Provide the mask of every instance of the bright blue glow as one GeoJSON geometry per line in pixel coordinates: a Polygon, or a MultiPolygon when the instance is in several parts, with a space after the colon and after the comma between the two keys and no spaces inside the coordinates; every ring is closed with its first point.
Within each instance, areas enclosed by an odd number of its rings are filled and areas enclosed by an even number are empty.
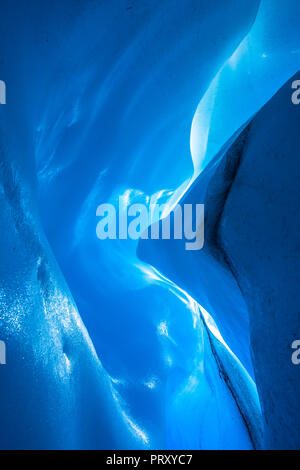
{"type": "MultiPolygon", "coordinates": [[[[133,202],[166,202],[170,210],[189,190],[192,184],[229,138],[262,107],[299,67],[299,28],[300,6],[297,0],[227,0],[142,1],[112,0],[104,2],[66,0],[53,2],[32,0],[22,3],[12,0],[2,7],[1,26],[3,63],[0,70],[8,90],[7,104],[1,110],[1,149],[4,155],[1,170],[1,224],[9,227],[3,236],[3,288],[1,292],[0,329],[14,358],[14,367],[5,369],[3,400],[0,405],[5,431],[0,431],[0,448],[58,448],[251,449],[257,444],[261,430],[261,413],[247,340],[249,333],[248,319],[239,325],[240,330],[223,329],[223,324],[185,287],[137,256],[138,240],[98,240],[96,236],[96,208],[103,203],[117,203],[121,195],[124,207],[133,202]],[[220,373],[229,374],[230,387],[220,373]],[[247,427],[242,415],[248,416],[247,427]]],[[[219,280],[212,280],[208,295],[219,296],[219,280]]],[[[228,305],[220,314],[225,323],[232,311],[228,305]]],[[[195,283],[203,282],[191,269],[190,276],[195,283]]],[[[224,290],[231,294],[231,284],[225,280],[224,290]]],[[[239,308],[240,297],[232,301],[239,308]]],[[[168,268],[177,272],[168,261],[168,268]]]]}

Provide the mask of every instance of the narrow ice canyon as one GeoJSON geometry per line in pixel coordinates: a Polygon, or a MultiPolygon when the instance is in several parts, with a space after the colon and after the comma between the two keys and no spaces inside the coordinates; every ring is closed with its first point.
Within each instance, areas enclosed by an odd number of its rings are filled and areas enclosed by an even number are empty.
{"type": "Polygon", "coordinates": [[[300,105],[293,103],[294,83],[300,80],[300,3],[296,0],[99,0],[27,1],[7,0],[1,7],[0,25],[1,43],[0,79],[5,85],[5,96],[0,105],[0,344],[5,346],[5,360],[0,361],[0,449],[300,449],[299,369],[291,362],[291,343],[300,338],[299,305],[300,214],[299,149],[300,105]],[[149,207],[158,200],[170,210],[177,203],[205,204],[204,245],[200,251],[186,251],[183,240],[98,240],[96,207],[107,202],[126,211],[130,204],[141,203],[149,207]]]}

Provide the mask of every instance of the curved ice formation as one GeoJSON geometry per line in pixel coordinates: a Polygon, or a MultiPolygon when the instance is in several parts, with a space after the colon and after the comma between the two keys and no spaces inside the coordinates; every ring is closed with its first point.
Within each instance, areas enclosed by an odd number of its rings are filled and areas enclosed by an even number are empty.
{"type": "MultiPolygon", "coordinates": [[[[203,289],[210,281],[221,289],[217,299],[205,298],[200,307],[197,292],[191,294],[190,276],[175,274],[160,250],[158,261],[171,274],[166,277],[136,256],[137,241],[100,242],[96,237],[96,206],[123,196],[125,205],[130,201],[166,200],[170,207],[184,194],[190,195],[198,175],[232,134],[236,139],[240,128],[296,70],[299,8],[296,0],[272,2],[268,0],[179,0],[108,0],[21,1],[11,0],[1,7],[1,78],[6,84],[6,104],[0,107],[0,219],[1,223],[0,306],[0,340],[6,341],[7,365],[1,365],[0,448],[69,448],[86,449],[185,448],[247,449],[262,446],[260,408],[249,351],[248,308],[228,267],[220,274],[218,260],[209,259],[193,271],[204,268],[203,289]],[[252,91],[241,98],[224,93],[244,80],[252,91]],[[273,51],[265,51],[260,34],[267,25],[273,51]],[[220,118],[229,102],[236,114],[223,124],[220,118]],[[236,316],[223,317],[223,300],[236,316]],[[190,126],[199,103],[192,132],[192,155],[190,159],[190,126]],[[286,32],[277,17],[284,18],[289,27],[286,32]],[[208,137],[199,143],[194,132],[208,137]],[[267,53],[266,62],[258,55],[267,53]],[[261,94],[252,87],[258,83],[261,94]],[[271,76],[272,86],[266,86],[271,76]]],[[[258,366],[259,390],[264,405],[265,384],[258,366]]],[[[217,200],[209,214],[213,221],[219,205],[217,200]]],[[[280,446],[282,441],[273,443],[271,428],[267,445],[280,446]]],[[[156,264],[155,255],[151,252],[149,262],[156,264]]],[[[180,264],[179,251],[173,261],[180,264]]],[[[229,256],[236,256],[229,245],[229,256]]]]}
{"type": "MultiPolygon", "coordinates": [[[[204,249],[192,254],[185,250],[183,240],[142,240],[139,249],[142,259],[152,263],[186,289],[196,299],[209,310],[228,344],[242,361],[247,369],[251,370],[249,353],[250,342],[256,382],[262,407],[263,434],[258,434],[258,447],[272,449],[299,449],[299,407],[295,398],[299,389],[298,372],[291,359],[291,342],[300,335],[298,316],[298,291],[299,281],[298,270],[299,248],[298,238],[299,220],[299,160],[297,156],[299,120],[299,110],[292,100],[293,83],[300,79],[297,72],[276,94],[221,150],[196,180],[184,197],[181,203],[203,202],[206,207],[206,239],[204,249]]],[[[251,411],[252,417],[258,416],[253,430],[259,430],[259,407],[251,411]]],[[[241,411],[246,421],[250,411],[246,406],[241,411]]],[[[228,377],[237,377],[231,370],[228,377]]]]}
{"type": "Polygon", "coordinates": [[[251,118],[299,68],[299,5],[292,0],[285,2],[276,2],[276,8],[271,0],[265,0],[261,3],[253,26],[234,52],[225,62],[214,78],[199,104],[194,117],[191,132],[191,150],[194,167],[194,172],[198,175],[226,142],[242,124],[251,118]]]}

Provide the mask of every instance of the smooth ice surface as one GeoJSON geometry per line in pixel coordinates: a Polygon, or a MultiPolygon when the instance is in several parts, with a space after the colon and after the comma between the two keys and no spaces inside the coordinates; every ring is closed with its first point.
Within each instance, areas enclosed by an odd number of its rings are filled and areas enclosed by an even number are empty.
{"type": "Polygon", "coordinates": [[[265,435],[264,446],[274,449],[300,449],[300,427],[299,423],[300,407],[297,398],[300,392],[299,369],[291,360],[293,340],[300,337],[299,312],[299,237],[300,224],[299,203],[299,135],[300,111],[299,106],[292,103],[291,97],[293,81],[300,79],[300,72],[290,79],[251,121],[240,163],[235,177],[227,197],[219,227],[219,236],[220,242],[244,295],[250,315],[251,341],[255,374],[263,410],[265,435]]]}
{"type": "Polygon", "coordinates": [[[191,132],[191,150],[195,173],[199,174],[220,149],[223,145],[241,125],[253,116],[299,68],[300,60],[299,29],[300,3],[293,0],[282,1],[264,0],[260,2],[260,6],[253,26],[234,52],[225,62],[211,82],[209,87],[201,99],[194,117],[191,132]]]}
{"type": "MultiPolygon", "coordinates": [[[[299,246],[299,160],[298,156],[299,108],[292,102],[293,84],[299,77],[299,71],[278,92],[221,150],[196,180],[183,199],[182,203],[204,202],[206,209],[206,234],[205,247],[199,252],[186,252],[183,240],[142,240],[138,251],[144,260],[152,263],[183,286],[188,292],[211,312],[226,342],[249,370],[251,348],[255,376],[262,407],[263,433],[257,436],[259,447],[270,449],[299,449],[299,419],[300,411],[296,397],[299,389],[299,377],[297,368],[291,359],[291,343],[299,337],[298,300],[299,277],[298,272],[299,246]]],[[[259,408],[248,408],[252,398],[240,407],[243,415],[257,431],[260,427],[259,408]]],[[[242,388],[246,382],[251,387],[248,376],[237,385],[239,399],[246,396],[242,388]]],[[[227,368],[225,359],[222,365],[229,378],[237,378],[237,373],[227,368]]],[[[223,361],[223,350],[217,355],[223,361]]]]}

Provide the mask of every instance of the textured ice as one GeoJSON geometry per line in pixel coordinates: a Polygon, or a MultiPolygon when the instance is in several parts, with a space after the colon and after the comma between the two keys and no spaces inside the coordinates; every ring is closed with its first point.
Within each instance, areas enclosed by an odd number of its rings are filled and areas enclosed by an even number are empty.
{"type": "MultiPolygon", "coordinates": [[[[6,84],[6,104],[0,107],[0,340],[6,341],[7,365],[0,365],[0,448],[73,448],[82,449],[109,448],[242,449],[298,445],[296,440],[286,441],[286,432],[297,425],[283,387],[275,387],[269,404],[266,395],[273,376],[272,359],[264,377],[262,366],[266,352],[259,338],[262,329],[270,329],[270,319],[260,317],[258,335],[253,340],[255,356],[254,371],[250,355],[249,293],[243,298],[239,283],[248,280],[241,271],[234,277],[231,270],[212,249],[215,223],[228,219],[236,225],[241,207],[229,198],[223,215],[224,193],[232,184],[233,197],[235,163],[224,179],[228,154],[242,153],[249,137],[247,122],[298,68],[299,62],[299,6],[296,0],[261,1],[149,0],[141,1],[113,0],[103,2],[91,0],[29,1],[11,0],[1,7],[1,78],[6,84]],[[99,241],[96,236],[96,207],[103,202],[115,202],[121,195],[124,203],[166,201],[171,205],[186,192],[186,197],[199,199],[221,188],[221,196],[207,200],[209,246],[195,256],[168,245],[139,247],[141,258],[137,258],[137,241],[99,241]],[[271,417],[264,442],[262,435],[262,423],[271,417]],[[275,439],[274,430],[282,419],[285,425],[275,439]],[[263,407],[262,414],[255,381],[263,407]],[[273,401],[280,403],[274,413],[273,401]]],[[[276,98],[254,121],[257,134],[266,132],[265,122],[270,120],[269,134],[276,130],[278,148],[290,137],[280,131],[296,108],[285,113],[284,103],[276,98]],[[280,109],[276,123],[272,122],[273,108],[280,109]]],[[[229,261],[239,258],[244,236],[243,227],[223,223],[222,235],[229,261]],[[230,244],[233,229],[237,239],[235,247],[230,244]]],[[[255,153],[254,170],[245,158],[245,178],[256,173],[257,159],[268,164],[263,151],[255,153]]],[[[295,370],[286,371],[281,362],[282,373],[274,373],[275,380],[291,379],[295,370]]],[[[253,136],[251,143],[259,149],[264,138],[253,136]]],[[[253,256],[249,276],[256,272],[258,260],[253,256]]],[[[292,166],[292,147],[287,147],[285,156],[292,166]]],[[[270,135],[266,142],[273,149],[270,135]]],[[[295,318],[291,307],[289,319],[295,318]]]]}
{"type": "MultiPolygon", "coordinates": [[[[299,449],[299,409],[296,399],[299,386],[298,370],[291,360],[291,342],[300,335],[298,315],[299,202],[299,160],[297,156],[299,120],[299,110],[291,101],[293,81],[299,80],[299,72],[288,81],[272,99],[226,144],[195,181],[183,198],[182,203],[200,202],[206,204],[206,236],[204,249],[193,253],[186,251],[182,240],[144,240],[140,242],[139,252],[142,259],[151,263],[178,283],[209,311],[217,323],[219,331],[213,331],[217,339],[221,331],[227,344],[240,359],[248,371],[252,373],[250,354],[251,349],[256,382],[262,407],[262,425],[260,415],[259,406],[255,406],[255,390],[251,388],[251,380],[247,373],[237,385],[237,401],[246,396],[243,388],[245,383],[253,392],[248,400],[239,406],[257,447],[276,449],[299,449]]],[[[223,352],[218,342],[217,355],[229,380],[237,378],[237,372],[232,369],[232,356],[229,361],[229,369],[223,361],[223,352]]],[[[245,374],[243,367],[234,365],[245,374]]]]}

